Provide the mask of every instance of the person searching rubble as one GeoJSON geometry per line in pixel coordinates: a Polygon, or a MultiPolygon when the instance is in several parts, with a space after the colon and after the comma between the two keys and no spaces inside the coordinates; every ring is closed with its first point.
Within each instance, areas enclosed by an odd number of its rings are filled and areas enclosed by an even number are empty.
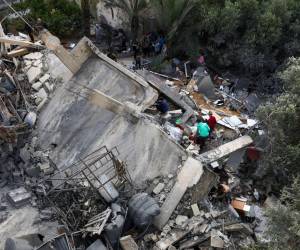
{"type": "Polygon", "coordinates": [[[210,110],[208,114],[209,116],[209,117],[207,121],[207,123],[210,128],[210,133],[209,131],[210,136],[211,136],[215,129],[217,122],[216,118],[210,110]]]}
{"type": "Polygon", "coordinates": [[[206,123],[202,117],[199,117],[197,121],[197,129],[195,137],[195,143],[199,145],[200,146],[199,153],[201,153],[201,152],[205,146],[205,144],[207,140],[209,137],[210,132],[210,128],[207,123],[206,123]]]}
{"type": "Polygon", "coordinates": [[[169,110],[169,105],[166,99],[161,97],[161,99],[160,97],[156,104],[157,109],[163,114],[166,114],[169,110]]]}
{"type": "Polygon", "coordinates": [[[229,204],[231,203],[232,197],[231,190],[230,188],[225,181],[221,183],[218,188],[218,198],[222,199],[226,199],[224,200],[229,204]]]}

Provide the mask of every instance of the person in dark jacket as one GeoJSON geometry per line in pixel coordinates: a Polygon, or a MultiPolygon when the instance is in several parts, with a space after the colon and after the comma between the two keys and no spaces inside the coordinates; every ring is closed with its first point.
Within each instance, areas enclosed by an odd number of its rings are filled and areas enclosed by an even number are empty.
{"type": "Polygon", "coordinates": [[[166,114],[169,110],[169,105],[166,99],[162,98],[163,99],[158,100],[157,105],[156,103],[157,108],[161,113],[166,114]]]}

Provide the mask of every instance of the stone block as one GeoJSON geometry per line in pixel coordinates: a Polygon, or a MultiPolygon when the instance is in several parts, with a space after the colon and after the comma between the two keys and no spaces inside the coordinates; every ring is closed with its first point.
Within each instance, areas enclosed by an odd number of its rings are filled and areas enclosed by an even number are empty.
{"type": "Polygon", "coordinates": [[[164,183],[160,183],[154,188],[153,192],[154,194],[158,194],[164,189],[165,185],[164,183]]]}
{"type": "Polygon", "coordinates": [[[29,69],[26,74],[27,74],[28,79],[29,83],[33,84],[32,83],[34,82],[41,76],[42,72],[42,67],[33,67],[29,68],[29,69]]]}

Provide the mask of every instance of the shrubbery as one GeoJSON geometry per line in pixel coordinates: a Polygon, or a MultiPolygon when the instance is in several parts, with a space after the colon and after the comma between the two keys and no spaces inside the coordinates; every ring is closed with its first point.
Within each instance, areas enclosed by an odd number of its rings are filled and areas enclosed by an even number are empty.
{"type": "MultiPolygon", "coordinates": [[[[72,35],[78,35],[78,31],[81,31],[82,18],[81,11],[78,5],[74,2],[66,0],[27,0],[21,3],[15,4],[15,8],[18,10],[22,10],[29,9],[30,13],[26,17],[29,21],[29,23],[34,24],[38,18],[41,18],[43,22],[47,25],[48,29],[56,35],[60,37],[68,37],[72,35]]],[[[15,20],[10,20],[20,29],[24,29],[25,25],[20,19],[15,20]]]]}

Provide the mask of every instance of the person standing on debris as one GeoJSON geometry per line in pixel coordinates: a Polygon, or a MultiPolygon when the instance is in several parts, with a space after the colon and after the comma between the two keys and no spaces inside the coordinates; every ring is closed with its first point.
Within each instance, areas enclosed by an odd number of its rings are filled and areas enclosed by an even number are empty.
{"type": "Polygon", "coordinates": [[[197,143],[200,147],[199,153],[204,148],[206,140],[208,139],[210,132],[210,128],[206,122],[201,118],[199,118],[198,121],[196,134],[195,139],[196,145],[197,143]]]}
{"type": "Polygon", "coordinates": [[[210,110],[209,112],[209,119],[207,121],[208,125],[210,128],[210,136],[211,134],[215,129],[217,122],[216,118],[210,110]]]}
{"type": "Polygon", "coordinates": [[[156,105],[157,109],[163,114],[166,114],[169,110],[169,105],[166,99],[164,98],[160,98],[162,99],[159,99],[156,105]]]}

